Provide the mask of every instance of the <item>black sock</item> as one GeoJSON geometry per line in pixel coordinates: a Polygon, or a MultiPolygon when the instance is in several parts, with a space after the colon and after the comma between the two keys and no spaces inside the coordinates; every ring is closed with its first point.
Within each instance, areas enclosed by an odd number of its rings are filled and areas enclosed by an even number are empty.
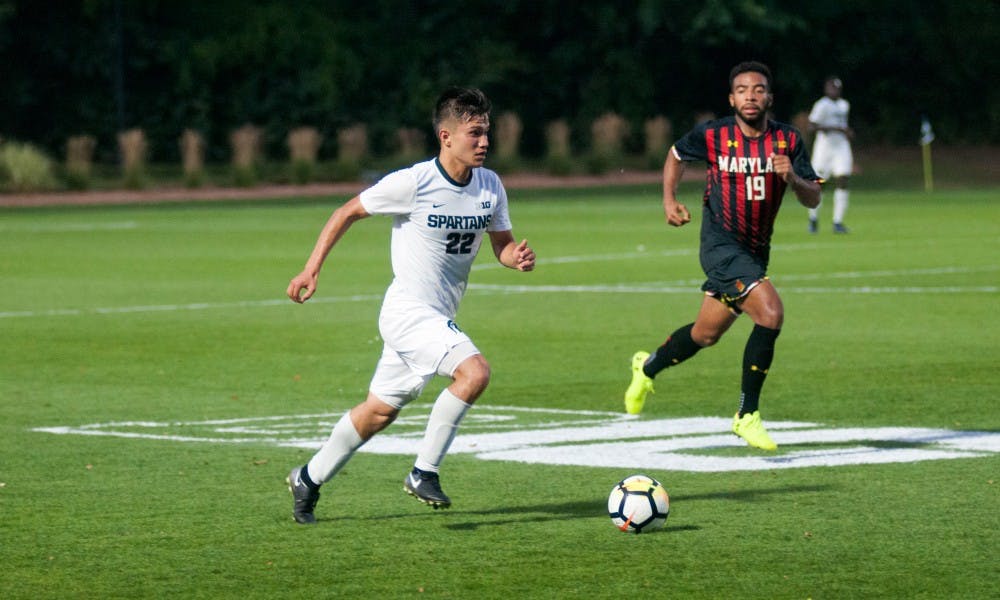
{"type": "Polygon", "coordinates": [[[760,393],[773,359],[775,343],[781,329],[773,329],[761,326],[755,325],[747,341],[744,354],[740,401],[739,416],[757,411],[759,406],[760,393]]]}
{"type": "Polygon", "coordinates": [[[669,367],[680,363],[696,354],[702,347],[695,343],[691,337],[691,330],[694,324],[690,323],[676,330],[650,357],[643,366],[643,371],[646,376],[652,378],[661,371],[669,367]]]}
{"type": "Polygon", "coordinates": [[[319,490],[320,485],[314,482],[310,477],[308,473],[308,463],[300,469],[300,478],[303,483],[309,488],[313,490],[319,490]]]}

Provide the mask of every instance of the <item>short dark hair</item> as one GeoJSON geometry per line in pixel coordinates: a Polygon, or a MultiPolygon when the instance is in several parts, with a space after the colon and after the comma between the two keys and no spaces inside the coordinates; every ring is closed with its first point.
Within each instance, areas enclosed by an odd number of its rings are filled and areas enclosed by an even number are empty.
{"type": "Polygon", "coordinates": [[[735,79],[738,75],[748,72],[756,72],[761,74],[766,78],[767,82],[768,90],[771,90],[773,81],[771,72],[768,66],[763,63],[756,61],[745,61],[734,66],[730,72],[729,79],[729,86],[731,91],[735,79]]]}
{"type": "Polygon", "coordinates": [[[433,124],[435,131],[439,130],[441,123],[451,118],[461,121],[466,121],[477,116],[488,116],[491,109],[491,102],[483,92],[476,88],[450,87],[441,94],[436,102],[433,118],[433,124]]]}

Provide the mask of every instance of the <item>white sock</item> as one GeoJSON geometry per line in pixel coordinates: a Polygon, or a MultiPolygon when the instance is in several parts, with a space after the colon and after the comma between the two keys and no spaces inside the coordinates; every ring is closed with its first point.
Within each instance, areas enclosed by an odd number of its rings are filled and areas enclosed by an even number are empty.
{"type": "Polygon", "coordinates": [[[823,205],[823,201],[824,200],[820,199],[820,203],[816,205],[816,208],[809,208],[809,221],[815,221],[819,219],[819,207],[823,205]]]}
{"type": "Polygon", "coordinates": [[[438,472],[440,465],[456,434],[460,422],[471,405],[454,395],[446,388],[441,393],[435,402],[428,420],[426,431],[415,462],[415,467],[423,471],[438,472]]]}
{"type": "Polygon", "coordinates": [[[833,221],[834,224],[842,223],[848,207],[848,199],[849,193],[847,189],[835,189],[834,194],[833,221]]]}
{"type": "Polygon", "coordinates": [[[353,424],[348,410],[335,425],[329,438],[308,463],[307,467],[309,478],[319,486],[331,479],[364,443],[353,424]]]}

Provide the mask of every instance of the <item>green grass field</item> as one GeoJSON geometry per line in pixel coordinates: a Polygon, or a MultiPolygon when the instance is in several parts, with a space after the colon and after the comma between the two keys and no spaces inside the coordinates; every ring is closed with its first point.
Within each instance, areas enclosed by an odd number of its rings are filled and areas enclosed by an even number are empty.
{"type": "MultiPolygon", "coordinates": [[[[283,477],[324,439],[338,415],[362,398],[381,345],[375,324],[381,294],[388,282],[388,220],[375,218],[357,224],[330,257],[315,300],[301,307],[282,299],[287,282],[301,267],[323,222],[342,198],[300,202],[23,210],[0,212],[0,585],[5,598],[244,597],[614,598],[652,596],[702,598],[997,598],[1000,575],[1000,415],[996,400],[1000,387],[1000,211],[995,188],[925,192],[857,188],[852,197],[849,237],[830,235],[828,203],[820,235],[805,232],[805,210],[788,198],[777,225],[770,273],[786,304],[786,321],[761,406],[781,448],[772,455],[741,446],[733,435],[671,434],[668,424],[700,416],[728,422],[736,408],[741,356],[750,323],[742,318],[718,345],[662,376],[640,420],[619,415],[631,353],[655,348],[673,329],[692,320],[699,304],[698,221],[680,230],[664,226],[656,187],[511,193],[516,237],[527,237],[540,256],[537,271],[528,275],[498,268],[482,253],[458,319],[488,357],[495,373],[444,466],[443,483],[456,504],[450,511],[432,511],[403,494],[400,484],[414,457],[387,442],[411,443],[443,381],[431,384],[421,400],[325,487],[312,529],[295,525],[283,477]],[[603,506],[614,482],[637,471],[662,480],[673,500],[664,530],[629,536],[613,528],[603,506]],[[837,466],[807,466],[809,459],[845,461],[837,466]],[[665,449],[679,440],[692,446],[672,455],[665,449]],[[502,433],[515,443],[490,448],[502,433]],[[713,471],[691,469],[701,463],[723,466],[713,471]]],[[[697,207],[700,187],[685,186],[688,206],[697,207]]]]}

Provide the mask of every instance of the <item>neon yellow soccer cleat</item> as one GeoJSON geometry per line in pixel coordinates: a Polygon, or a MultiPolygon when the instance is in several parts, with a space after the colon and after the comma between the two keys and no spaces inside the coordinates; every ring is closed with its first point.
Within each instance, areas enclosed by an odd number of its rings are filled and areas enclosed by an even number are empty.
{"type": "Polygon", "coordinates": [[[738,412],[734,417],[733,424],[733,432],[737,435],[745,440],[750,446],[765,450],[773,451],[777,449],[777,445],[768,434],[762,423],[759,411],[746,414],[740,419],[738,412]]]}
{"type": "Polygon", "coordinates": [[[632,378],[631,382],[624,395],[625,409],[628,414],[639,414],[643,409],[646,397],[648,393],[654,393],[653,380],[644,374],[642,370],[643,365],[649,356],[649,352],[639,351],[634,354],[631,362],[632,378]]]}

